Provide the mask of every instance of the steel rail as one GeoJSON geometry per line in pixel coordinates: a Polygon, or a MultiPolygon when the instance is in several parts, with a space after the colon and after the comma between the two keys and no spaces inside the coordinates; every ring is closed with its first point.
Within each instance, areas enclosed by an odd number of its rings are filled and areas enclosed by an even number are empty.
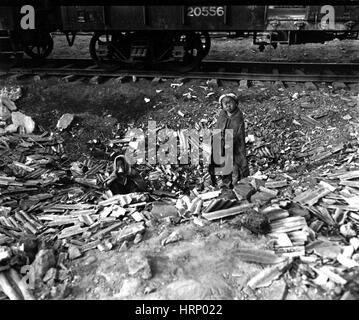
{"type": "Polygon", "coordinates": [[[115,69],[109,70],[100,68],[93,64],[92,60],[76,59],[64,59],[58,60],[48,60],[43,66],[39,66],[28,64],[28,67],[14,67],[6,71],[6,74],[34,75],[38,74],[52,76],[65,76],[72,75],[81,77],[94,77],[96,76],[106,78],[133,76],[144,78],[180,78],[209,79],[213,78],[223,80],[246,80],[296,82],[359,82],[359,64],[355,63],[340,64],[326,63],[318,63],[258,62],[207,60],[202,62],[199,71],[194,71],[184,73],[156,70],[115,69]],[[307,68],[310,73],[302,71],[298,72],[298,69],[304,70],[307,68]],[[290,67],[291,70],[280,70],[290,67]],[[336,74],[334,71],[340,71],[336,74]]]}

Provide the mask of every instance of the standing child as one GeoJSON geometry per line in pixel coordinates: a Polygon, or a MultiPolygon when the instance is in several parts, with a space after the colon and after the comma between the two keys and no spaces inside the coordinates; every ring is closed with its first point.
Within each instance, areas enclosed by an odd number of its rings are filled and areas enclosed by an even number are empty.
{"type": "MultiPolygon", "coordinates": [[[[219,99],[219,103],[222,109],[217,120],[216,129],[220,129],[223,133],[227,129],[233,129],[233,169],[232,173],[222,177],[223,186],[229,188],[236,184],[240,180],[248,176],[249,174],[249,169],[246,155],[245,134],[245,125],[242,111],[239,108],[239,104],[237,96],[232,93],[222,95],[219,99]]],[[[219,165],[214,164],[213,157],[213,153],[219,151],[213,150],[212,153],[212,160],[209,169],[213,184],[216,184],[215,173],[215,167],[219,165]]],[[[222,150],[222,155],[224,154],[224,150],[222,150]]],[[[222,147],[224,149],[223,144],[222,147]]]]}

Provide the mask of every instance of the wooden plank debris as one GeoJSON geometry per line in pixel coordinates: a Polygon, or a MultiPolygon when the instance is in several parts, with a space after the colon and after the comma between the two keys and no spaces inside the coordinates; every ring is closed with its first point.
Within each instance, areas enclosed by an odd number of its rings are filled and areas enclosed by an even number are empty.
{"type": "Polygon", "coordinates": [[[261,210],[262,215],[263,214],[266,215],[266,216],[270,222],[288,217],[289,217],[289,213],[288,211],[283,209],[278,206],[271,206],[261,210]]]}
{"type": "MultiPolygon", "coordinates": [[[[343,174],[341,174],[335,177],[341,180],[349,180],[357,178],[359,178],[359,170],[354,170],[356,171],[350,171],[343,174]]],[[[1,176],[0,178],[1,180],[1,176]]]]}
{"type": "Polygon", "coordinates": [[[305,256],[305,247],[304,245],[298,246],[293,246],[295,245],[288,247],[279,247],[275,249],[275,252],[280,255],[288,257],[294,257],[305,256]]]}
{"type": "Polygon", "coordinates": [[[254,290],[258,288],[267,287],[275,280],[277,279],[288,269],[292,262],[293,261],[289,260],[288,261],[269,267],[268,267],[261,271],[256,275],[248,281],[247,286],[254,290]]]}
{"type": "Polygon", "coordinates": [[[221,194],[221,190],[217,191],[214,191],[202,194],[200,194],[198,195],[200,199],[204,201],[207,200],[211,199],[216,198],[221,194]]]}
{"type": "Polygon", "coordinates": [[[270,223],[271,231],[273,233],[278,233],[289,232],[299,230],[307,226],[307,224],[305,218],[303,217],[297,216],[299,217],[289,217],[279,220],[274,221],[270,223]]]}
{"type": "Polygon", "coordinates": [[[68,238],[73,237],[73,236],[82,234],[88,230],[88,227],[82,228],[78,226],[75,226],[75,229],[68,230],[71,228],[67,228],[63,230],[62,231],[57,237],[59,240],[68,238]]]}
{"type": "Polygon", "coordinates": [[[321,188],[307,190],[307,191],[300,194],[293,199],[294,202],[298,202],[302,204],[306,204],[307,205],[312,206],[318,202],[319,200],[327,195],[332,192],[330,189],[322,187],[319,187],[321,188]]]}
{"type": "Polygon", "coordinates": [[[115,237],[117,243],[124,242],[122,241],[128,240],[136,236],[136,234],[141,233],[142,233],[145,231],[145,227],[142,221],[141,222],[130,225],[129,225],[120,230],[121,231],[116,232],[115,237]]]}
{"type": "Polygon", "coordinates": [[[270,181],[266,182],[264,186],[265,186],[265,188],[273,189],[274,188],[279,188],[286,187],[288,184],[287,180],[283,180],[279,181],[270,181]]]}
{"type": "Polygon", "coordinates": [[[347,180],[343,180],[338,183],[341,185],[347,186],[355,188],[359,188],[359,181],[351,181],[347,180]]]}
{"type": "Polygon", "coordinates": [[[106,234],[116,229],[117,229],[123,225],[123,222],[118,222],[98,232],[91,237],[94,238],[100,239],[106,234]]]}
{"type": "Polygon", "coordinates": [[[275,248],[280,247],[289,247],[293,246],[293,244],[290,239],[287,233],[269,233],[268,236],[274,240],[274,246],[275,248]]]}
{"type": "Polygon", "coordinates": [[[321,206],[317,206],[315,207],[309,206],[308,209],[316,216],[327,224],[327,225],[334,226],[336,223],[326,208],[321,206]]]}
{"type": "Polygon", "coordinates": [[[259,190],[266,193],[273,195],[274,197],[277,196],[279,191],[275,189],[276,190],[269,189],[265,187],[261,186],[259,186],[259,190]]]}
{"type": "Polygon", "coordinates": [[[276,255],[274,251],[265,250],[251,249],[245,248],[241,248],[235,253],[237,253],[242,261],[249,262],[264,264],[276,264],[281,263],[287,260],[287,258],[280,257],[276,255]]]}
{"type": "Polygon", "coordinates": [[[206,219],[211,221],[239,214],[243,213],[249,210],[254,207],[254,204],[250,203],[245,203],[228,209],[220,210],[216,211],[207,213],[203,213],[202,216],[206,219]]]}

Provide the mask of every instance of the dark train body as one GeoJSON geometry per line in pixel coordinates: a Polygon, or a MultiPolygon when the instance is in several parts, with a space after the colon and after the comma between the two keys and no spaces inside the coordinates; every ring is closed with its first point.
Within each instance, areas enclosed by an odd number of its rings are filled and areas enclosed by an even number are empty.
{"type": "Polygon", "coordinates": [[[73,42],[77,32],[94,32],[90,45],[91,57],[100,63],[111,65],[118,63],[129,63],[166,64],[175,69],[185,71],[194,68],[207,54],[210,48],[210,32],[226,32],[232,37],[247,35],[253,36],[254,41],[262,50],[266,44],[275,46],[279,43],[295,44],[313,42],[324,42],[335,38],[346,39],[356,39],[359,31],[359,6],[241,6],[237,5],[217,6],[66,6],[60,7],[53,5],[51,0],[44,0],[41,5],[35,8],[35,30],[24,30],[21,25],[22,14],[19,7],[0,7],[0,50],[4,53],[24,52],[29,56],[39,59],[44,58],[50,54],[53,47],[51,32],[60,31],[66,34],[70,46],[73,42]]]}

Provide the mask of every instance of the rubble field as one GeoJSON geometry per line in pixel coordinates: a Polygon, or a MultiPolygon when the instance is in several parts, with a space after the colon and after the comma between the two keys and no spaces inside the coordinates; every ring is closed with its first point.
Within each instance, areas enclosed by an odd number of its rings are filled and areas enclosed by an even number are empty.
{"type": "Polygon", "coordinates": [[[359,159],[358,148],[359,126],[358,118],[359,102],[357,86],[345,87],[321,84],[313,91],[306,85],[254,82],[248,87],[232,82],[162,79],[156,82],[142,79],[122,84],[111,81],[98,85],[82,83],[64,83],[54,77],[43,81],[0,82],[0,293],[0,299],[276,299],[290,300],[305,299],[359,299],[359,214],[359,159]],[[147,192],[113,195],[105,183],[112,173],[114,158],[129,147],[136,148],[136,143],[124,136],[130,128],[141,128],[146,134],[149,120],[156,121],[156,129],[172,129],[180,138],[182,129],[212,129],[218,112],[218,97],[227,90],[238,94],[246,125],[246,140],[251,177],[241,180],[231,192],[211,187],[205,165],[149,165],[141,164],[134,166],[148,185],[147,192]]]}

